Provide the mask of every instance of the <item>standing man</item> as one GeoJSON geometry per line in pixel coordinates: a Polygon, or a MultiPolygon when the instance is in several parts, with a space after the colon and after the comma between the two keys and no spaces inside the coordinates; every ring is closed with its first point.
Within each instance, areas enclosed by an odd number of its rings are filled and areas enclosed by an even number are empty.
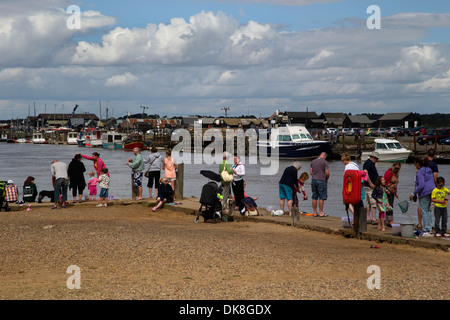
{"type": "Polygon", "coordinates": [[[142,200],[142,188],[143,172],[145,168],[144,161],[139,148],[135,147],[137,148],[132,149],[135,156],[135,160],[129,159],[128,160],[127,164],[132,170],[134,183],[137,189],[137,196],[134,200],[142,200]]]}
{"type": "Polygon", "coordinates": [[[300,170],[301,166],[300,162],[296,161],[293,165],[286,168],[285,169],[281,178],[279,182],[279,186],[280,208],[284,212],[285,201],[287,200],[287,206],[289,211],[289,215],[291,215],[292,208],[294,195],[294,188],[298,186],[298,171],[300,170]]]}
{"type": "Polygon", "coordinates": [[[432,170],[433,176],[434,181],[436,186],[438,186],[437,181],[439,170],[437,165],[434,161],[435,155],[435,151],[434,149],[430,149],[427,151],[428,163],[428,167],[432,170]]]}
{"type": "Polygon", "coordinates": [[[67,192],[69,179],[68,176],[68,168],[66,163],[57,160],[53,160],[51,167],[52,181],[54,185],[54,199],[55,203],[52,209],[57,209],[58,202],[61,194],[61,203],[63,210],[67,204],[67,192]]]}
{"type": "Polygon", "coordinates": [[[375,165],[379,158],[378,152],[372,152],[369,157],[365,162],[363,166],[363,170],[367,173],[368,179],[364,183],[364,191],[366,196],[367,210],[367,222],[371,222],[373,225],[378,223],[376,216],[376,212],[377,208],[376,201],[372,196],[372,192],[375,186],[375,183],[379,175],[377,169],[375,165]],[[372,212],[372,221],[370,218],[370,212],[372,212]]]}
{"type": "Polygon", "coordinates": [[[328,162],[326,160],[328,153],[322,152],[319,157],[311,162],[310,171],[312,178],[311,186],[312,192],[312,204],[315,217],[324,217],[328,215],[323,212],[324,205],[324,201],[327,200],[327,183],[330,175],[329,170],[328,162]],[[317,201],[319,201],[319,215],[317,212],[317,201]]]}

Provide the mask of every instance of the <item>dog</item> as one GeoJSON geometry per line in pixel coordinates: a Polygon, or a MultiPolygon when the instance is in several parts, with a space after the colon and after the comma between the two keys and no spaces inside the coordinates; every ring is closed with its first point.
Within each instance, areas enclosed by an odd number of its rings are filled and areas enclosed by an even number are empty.
{"type": "Polygon", "coordinates": [[[46,190],[42,190],[44,191],[40,191],[38,197],[38,203],[42,203],[42,199],[46,198],[44,197],[48,197],[50,198],[50,202],[54,203],[54,191],[46,190]]]}

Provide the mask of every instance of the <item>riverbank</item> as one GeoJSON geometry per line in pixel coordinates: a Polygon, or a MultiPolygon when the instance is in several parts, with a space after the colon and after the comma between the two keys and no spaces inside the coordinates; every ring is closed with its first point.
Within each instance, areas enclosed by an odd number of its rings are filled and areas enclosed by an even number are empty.
{"type": "MultiPolygon", "coordinates": [[[[336,232],[319,232],[303,227],[295,228],[284,225],[288,217],[263,216],[218,223],[193,223],[193,211],[199,208],[198,198],[182,200],[182,205],[169,206],[154,214],[146,201],[138,203],[130,200],[114,202],[106,208],[99,208],[91,203],[71,204],[65,209],[51,210],[49,203],[32,205],[29,211],[22,207],[17,211],[0,212],[1,261],[0,268],[0,299],[160,299],[164,300],[233,299],[256,300],[325,299],[415,299],[446,300],[450,298],[447,288],[449,283],[448,253],[440,249],[434,249],[348,238],[336,232]],[[380,266],[381,273],[381,290],[367,289],[367,268],[372,265],[380,266]],[[66,282],[70,275],[65,272],[71,264],[80,267],[81,289],[68,290],[66,282]],[[418,277],[417,270],[428,270],[418,277]],[[377,245],[381,249],[372,249],[371,245],[377,245]]],[[[299,222],[317,227],[340,222],[340,218],[314,218],[302,216],[299,222]]]]}

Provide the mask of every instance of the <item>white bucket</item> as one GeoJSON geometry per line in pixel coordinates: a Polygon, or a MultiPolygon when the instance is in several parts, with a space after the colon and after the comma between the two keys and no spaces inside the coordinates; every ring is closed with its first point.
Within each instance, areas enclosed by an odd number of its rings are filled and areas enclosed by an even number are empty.
{"type": "Polygon", "coordinates": [[[401,235],[402,237],[411,238],[414,236],[414,224],[412,223],[401,223],[401,235]]]}
{"type": "Polygon", "coordinates": [[[396,236],[401,236],[401,228],[400,224],[391,224],[393,232],[393,235],[396,236]]]}
{"type": "Polygon", "coordinates": [[[354,227],[352,225],[353,221],[353,217],[342,217],[342,223],[344,228],[350,228],[354,227]],[[349,222],[349,218],[350,220],[350,225],[349,222]]]}

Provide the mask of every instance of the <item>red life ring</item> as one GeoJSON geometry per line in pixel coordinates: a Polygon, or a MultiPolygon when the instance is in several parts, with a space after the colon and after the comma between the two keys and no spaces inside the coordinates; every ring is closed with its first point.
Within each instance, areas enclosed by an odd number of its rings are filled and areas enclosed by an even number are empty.
{"type": "Polygon", "coordinates": [[[358,204],[361,200],[361,178],[360,174],[358,170],[346,170],[344,174],[343,187],[343,200],[345,204],[358,204]]]}

